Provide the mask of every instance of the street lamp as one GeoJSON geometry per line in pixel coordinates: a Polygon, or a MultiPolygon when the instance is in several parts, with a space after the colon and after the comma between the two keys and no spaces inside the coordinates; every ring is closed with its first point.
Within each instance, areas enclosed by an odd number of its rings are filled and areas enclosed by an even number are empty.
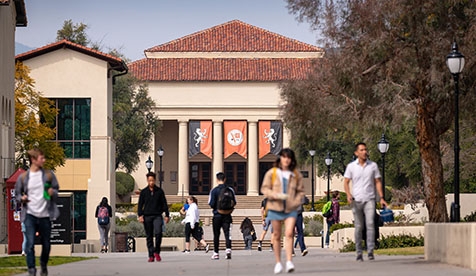
{"type": "Polygon", "coordinates": [[[385,199],[385,155],[389,148],[389,142],[386,140],[385,135],[383,132],[381,139],[378,143],[378,150],[380,151],[382,158],[382,191],[383,199],[385,199]]]}
{"type": "Polygon", "coordinates": [[[146,167],[148,170],[148,172],[150,172],[154,162],[152,161],[150,155],[149,155],[148,159],[145,161],[146,167]]]}
{"type": "Polygon", "coordinates": [[[446,58],[447,65],[453,77],[455,88],[455,126],[454,133],[455,131],[454,146],[454,201],[454,215],[452,212],[452,222],[460,222],[460,203],[459,196],[460,191],[459,182],[459,150],[460,152],[459,143],[459,88],[458,84],[459,80],[459,75],[462,71],[464,67],[465,63],[465,59],[463,55],[458,51],[458,46],[455,40],[452,45],[452,49],[450,54],[446,58]]]}
{"type": "Polygon", "coordinates": [[[159,185],[161,189],[162,187],[163,176],[162,169],[162,160],[164,153],[164,149],[163,149],[161,144],[158,150],[157,149],[157,153],[159,156],[159,160],[160,160],[159,164],[160,168],[159,175],[159,185]]]}
{"type": "Polygon", "coordinates": [[[331,157],[329,151],[325,159],[325,163],[327,167],[328,170],[327,175],[328,180],[327,183],[327,201],[330,201],[330,169],[332,162],[333,164],[333,159],[331,157]]]}
{"type": "Polygon", "coordinates": [[[311,190],[312,196],[311,207],[310,211],[315,211],[314,204],[315,185],[314,174],[314,157],[316,153],[316,151],[314,150],[309,150],[309,153],[312,159],[312,163],[311,180],[311,190]]]}

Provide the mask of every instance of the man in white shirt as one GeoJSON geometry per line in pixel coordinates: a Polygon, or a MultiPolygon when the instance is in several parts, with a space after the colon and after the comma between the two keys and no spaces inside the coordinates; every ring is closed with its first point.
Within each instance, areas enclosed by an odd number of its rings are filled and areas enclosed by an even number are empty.
{"type": "Polygon", "coordinates": [[[369,260],[374,260],[374,256],[373,252],[375,245],[375,237],[374,218],[376,207],[376,197],[375,190],[377,190],[380,200],[381,207],[387,205],[383,197],[381,177],[377,164],[367,159],[368,154],[366,144],[361,142],[356,145],[354,154],[358,159],[348,164],[344,174],[344,186],[348,203],[351,204],[354,217],[355,235],[355,239],[357,256],[356,261],[363,261],[362,250],[362,230],[365,222],[366,227],[366,241],[368,256],[369,260]],[[352,191],[351,193],[349,184],[352,179],[352,191]]]}
{"type": "Polygon", "coordinates": [[[50,170],[44,170],[43,166],[46,160],[43,152],[38,149],[33,149],[28,151],[28,155],[30,162],[30,169],[19,176],[15,185],[15,190],[18,200],[22,204],[21,217],[21,221],[25,224],[26,232],[26,260],[29,275],[36,275],[34,243],[36,231],[40,235],[42,246],[42,250],[40,258],[41,272],[41,276],[48,276],[47,264],[49,259],[50,249],[51,221],[59,217],[59,212],[56,203],[59,187],[56,177],[50,170]]]}

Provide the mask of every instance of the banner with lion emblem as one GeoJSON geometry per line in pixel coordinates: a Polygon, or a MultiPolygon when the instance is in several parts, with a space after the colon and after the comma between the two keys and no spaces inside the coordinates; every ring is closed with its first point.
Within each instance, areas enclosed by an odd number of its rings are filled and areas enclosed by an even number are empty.
{"type": "Polygon", "coordinates": [[[282,125],[282,121],[259,121],[259,158],[263,158],[265,156],[269,153],[273,154],[278,155],[282,148],[283,136],[282,125]]]}
{"type": "Polygon", "coordinates": [[[212,159],[212,121],[189,121],[189,157],[192,157],[199,153],[203,154],[211,159],[212,159]]]}

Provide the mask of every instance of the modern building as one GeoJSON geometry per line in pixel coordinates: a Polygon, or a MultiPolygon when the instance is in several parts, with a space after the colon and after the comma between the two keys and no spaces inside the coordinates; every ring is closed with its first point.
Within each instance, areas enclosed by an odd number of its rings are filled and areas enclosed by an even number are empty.
{"type": "MultiPolygon", "coordinates": [[[[145,50],[145,58],[128,64],[131,73],[148,84],[149,94],[156,103],[155,112],[164,124],[156,136],[154,144],[155,151],[162,147],[164,151],[161,163],[157,152],[149,155],[155,160],[153,169],[161,178],[163,187],[167,195],[206,195],[214,186],[215,173],[222,171],[226,174],[227,180],[239,195],[255,196],[259,194],[263,175],[273,164],[280,149],[289,146],[290,134],[282,122],[280,114],[283,103],[280,93],[280,86],[283,82],[306,79],[316,61],[323,57],[324,52],[321,48],[301,42],[237,20],[233,20],[174,40],[145,50]]],[[[141,189],[145,186],[145,163],[148,153],[141,162],[141,167],[134,175],[141,189]]],[[[323,195],[325,179],[316,179],[316,194],[323,195]]],[[[306,193],[311,195],[310,174],[305,180],[306,193]]]]}
{"type": "Polygon", "coordinates": [[[26,27],[27,23],[25,4],[23,0],[0,0],[0,64],[1,68],[0,73],[0,87],[1,105],[0,120],[1,124],[0,131],[0,169],[2,193],[0,197],[0,243],[6,240],[7,229],[6,206],[6,185],[5,180],[14,172],[15,166],[15,149],[14,140],[15,132],[14,109],[15,104],[14,97],[15,56],[15,33],[16,27],[26,27]]]}
{"type": "Polygon", "coordinates": [[[115,143],[112,136],[113,127],[112,108],[112,85],[116,72],[127,73],[127,66],[121,59],[66,40],[62,40],[16,56],[16,61],[22,62],[30,68],[30,75],[35,81],[35,87],[44,97],[54,100],[59,111],[56,121],[56,142],[60,143],[64,149],[66,157],[65,166],[56,168],[56,173],[62,192],[73,192],[73,232],[74,242],[78,244],[81,239],[99,239],[96,220],[94,216],[96,207],[104,196],[108,197],[110,204],[115,207],[116,190],[115,185],[115,143]]]}

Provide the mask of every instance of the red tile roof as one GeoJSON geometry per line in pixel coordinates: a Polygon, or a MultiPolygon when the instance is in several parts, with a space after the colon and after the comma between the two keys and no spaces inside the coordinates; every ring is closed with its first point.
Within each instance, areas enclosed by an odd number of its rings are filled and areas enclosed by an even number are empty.
{"type": "Polygon", "coordinates": [[[197,32],[155,47],[145,50],[147,52],[323,52],[322,48],[298,41],[243,22],[238,20],[233,20],[217,26],[197,32]]]}
{"type": "Polygon", "coordinates": [[[312,70],[312,65],[313,59],[295,58],[269,58],[263,59],[223,58],[162,58],[158,59],[150,58],[145,58],[129,64],[129,69],[132,74],[141,80],[156,81],[266,81],[275,81],[298,80],[305,79],[312,70]]]}
{"type": "Polygon", "coordinates": [[[127,67],[123,60],[117,57],[83,46],[79,44],[74,43],[67,40],[63,40],[56,42],[21,54],[20,54],[15,57],[16,61],[22,61],[30,59],[62,48],[68,48],[82,53],[105,61],[109,63],[115,70],[119,71],[123,71],[127,69],[127,67]]]}

